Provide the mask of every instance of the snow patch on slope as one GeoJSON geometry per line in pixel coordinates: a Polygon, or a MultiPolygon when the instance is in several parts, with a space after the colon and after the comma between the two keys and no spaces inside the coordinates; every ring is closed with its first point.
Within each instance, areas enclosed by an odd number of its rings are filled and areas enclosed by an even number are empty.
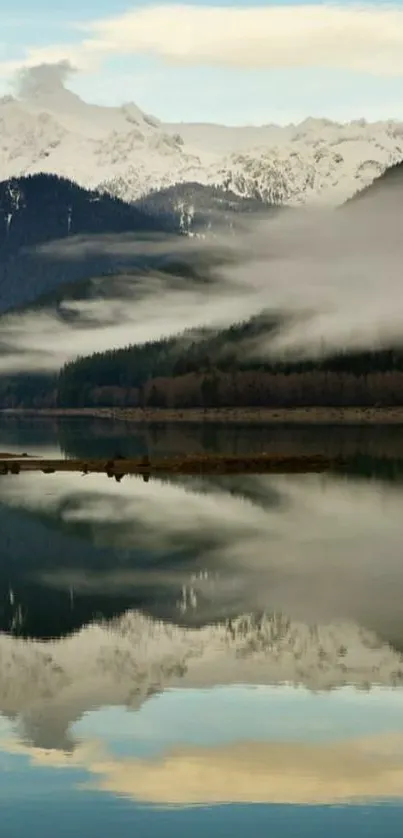
{"type": "Polygon", "coordinates": [[[268,202],[295,204],[322,201],[332,204],[339,204],[367,185],[389,166],[403,158],[403,124],[390,121],[369,124],[362,120],[343,125],[325,120],[308,119],[299,125],[232,128],[203,125],[165,125],[156,118],[143,113],[133,102],[114,108],[87,104],[60,85],[56,90],[40,90],[24,99],[4,97],[0,102],[0,179],[38,172],[54,173],[70,178],[86,188],[99,187],[126,200],[135,200],[153,190],[191,181],[230,189],[240,196],[258,198],[268,202]]]}

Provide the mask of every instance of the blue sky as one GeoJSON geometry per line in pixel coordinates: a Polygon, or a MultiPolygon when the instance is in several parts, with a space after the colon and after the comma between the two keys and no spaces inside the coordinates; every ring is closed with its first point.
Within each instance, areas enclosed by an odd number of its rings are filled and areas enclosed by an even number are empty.
{"type": "MultiPolygon", "coordinates": [[[[70,730],[78,746],[69,760],[62,752],[32,749],[26,743],[19,745],[11,723],[0,717],[0,766],[3,782],[0,792],[0,800],[4,806],[9,798],[15,806],[17,791],[24,811],[34,802],[42,815],[43,803],[48,797],[58,799],[62,809],[76,787],[76,800],[71,799],[71,812],[79,802],[79,796],[92,788],[155,803],[170,802],[169,794],[173,787],[176,797],[175,761],[179,759],[192,775],[192,758],[186,763],[186,747],[211,761],[204,764],[215,770],[217,757],[233,744],[247,743],[252,788],[263,770],[271,771],[268,801],[276,783],[276,772],[292,785],[287,790],[287,800],[298,802],[332,799],[332,790],[341,793],[340,780],[346,777],[346,760],[353,759],[354,771],[349,773],[344,787],[348,795],[364,795],[369,801],[401,790],[392,777],[392,768],[401,775],[402,690],[375,688],[368,693],[349,687],[334,691],[314,694],[302,688],[256,686],[250,687],[241,685],[205,690],[169,690],[146,701],[138,711],[130,712],[121,707],[104,708],[86,713],[70,730]],[[303,781],[320,768],[325,793],[324,798],[303,781]],[[280,763],[269,743],[289,744],[280,763]],[[171,754],[171,767],[161,781],[164,759],[171,754]],[[269,748],[255,757],[254,743],[266,744],[269,748]],[[328,748],[338,744],[341,752],[330,752],[330,761],[326,757],[328,748]],[[304,749],[301,762],[298,749],[305,743],[304,749]],[[301,796],[298,788],[307,789],[301,796]]],[[[203,787],[206,793],[205,802],[210,801],[208,774],[195,773],[182,802],[193,802],[195,789],[203,787]]],[[[240,782],[245,783],[242,767],[229,752],[221,770],[225,788],[224,764],[238,783],[234,789],[236,801],[240,782]]],[[[178,803],[186,783],[188,774],[183,773],[178,803]]]]}
{"type": "MultiPolygon", "coordinates": [[[[0,43],[0,93],[9,92],[14,68],[21,62],[75,59],[77,49],[80,63],[84,38],[109,40],[110,29],[96,29],[105,20],[122,17],[122,26],[114,29],[115,45],[96,54],[96,63],[81,68],[69,81],[69,86],[89,101],[113,105],[132,100],[145,110],[165,120],[213,121],[234,124],[300,121],[308,116],[323,116],[341,120],[365,117],[371,120],[392,118],[403,120],[403,1],[365,3],[363,24],[355,17],[357,4],[350,2],[333,3],[332,10],[353,15],[341,19],[341,33],[334,28],[334,43],[331,37],[336,18],[323,19],[323,11],[329,8],[324,2],[309,3],[316,8],[310,13],[313,29],[320,24],[318,40],[306,40],[304,2],[297,0],[273,3],[268,0],[223,0],[219,3],[209,0],[187,3],[205,15],[196,24],[199,51],[192,54],[192,41],[183,57],[186,28],[183,36],[178,34],[185,15],[169,12],[170,2],[131,2],[127,0],[73,0],[59,8],[48,0],[18,0],[0,16],[2,36],[0,43]],[[147,11],[156,5],[161,8],[155,24],[161,19],[161,31],[148,48],[150,24],[140,31],[135,13],[147,11]],[[206,13],[218,5],[226,12],[216,33],[206,13]],[[267,13],[280,7],[285,14],[279,33],[267,13]],[[233,15],[243,8],[251,22],[250,30],[233,15]],[[374,12],[380,16],[369,32],[367,16],[374,12]],[[390,25],[387,20],[388,10],[398,15],[390,25]],[[129,27],[125,22],[124,14],[134,13],[129,27]],[[78,27],[83,22],[90,25],[86,32],[78,27]],[[290,27],[289,48],[286,27],[290,27]],[[163,17],[164,7],[169,17],[163,17]]],[[[87,50],[84,58],[95,56],[87,50]]]]}
{"type": "Polygon", "coordinates": [[[303,688],[232,685],[228,687],[200,690],[168,690],[144,703],[140,711],[130,712],[120,707],[106,708],[88,713],[73,726],[73,735],[82,740],[94,738],[108,743],[108,751],[119,756],[154,756],[179,747],[216,746],[239,742],[298,742],[319,743],[345,741],[392,733],[398,735],[403,731],[402,705],[403,695],[401,689],[375,688],[369,693],[348,687],[330,692],[313,693],[303,688]]]}

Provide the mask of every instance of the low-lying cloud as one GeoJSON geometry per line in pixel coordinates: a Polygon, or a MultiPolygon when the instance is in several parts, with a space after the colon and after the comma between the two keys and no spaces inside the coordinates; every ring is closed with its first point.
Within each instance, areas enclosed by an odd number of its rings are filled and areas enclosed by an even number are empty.
{"type": "Polygon", "coordinates": [[[151,254],[169,253],[188,265],[210,265],[208,283],[151,269],[127,278],[124,297],[70,302],[63,306],[75,317],[63,318],[51,311],[39,311],[9,316],[2,321],[0,371],[4,373],[22,370],[57,370],[66,361],[78,356],[170,336],[190,328],[226,326],[266,311],[284,314],[284,325],[274,336],[268,334],[249,350],[261,358],[291,354],[297,357],[312,357],[329,354],[341,349],[350,350],[389,347],[403,342],[403,291],[400,277],[403,260],[400,179],[397,172],[395,181],[341,210],[306,210],[285,212],[270,220],[248,215],[235,235],[230,233],[198,239],[174,238],[157,241],[152,238],[141,244],[111,237],[67,240],[42,248],[41,258],[76,259],[87,256],[90,250],[127,254],[129,250],[151,254]]]}
{"type": "Polygon", "coordinates": [[[57,371],[67,361],[79,356],[114,348],[124,347],[131,343],[143,343],[177,334],[184,330],[208,325],[218,327],[240,320],[262,308],[263,298],[258,305],[256,295],[250,297],[244,288],[234,295],[229,287],[219,286],[209,289],[204,286],[192,287],[191,283],[156,275],[128,282],[122,299],[100,299],[64,303],[64,314],[74,314],[74,320],[65,320],[50,310],[11,316],[4,319],[1,337],[4,353],[0,358],[0,372],[7,373],[22,371],[57,371]]]}

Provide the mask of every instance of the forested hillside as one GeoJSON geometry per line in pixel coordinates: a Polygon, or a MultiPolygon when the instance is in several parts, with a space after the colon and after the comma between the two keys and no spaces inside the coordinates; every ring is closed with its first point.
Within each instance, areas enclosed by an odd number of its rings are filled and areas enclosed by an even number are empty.
{"type": "Polygon", "coordinates": [[[153,233],[179,233],[178,224],[172,214],[159,212],[158,217],[110,196],[88,191],[65,179],[52,175],[37,175],[12,179],[0,184],[0,313],[30,303],[42,295],[54,291],[61,285],[88,279],[97,275],[118,273],[139,263],[139,254],[106,252],[96,247],[78,250],[68,258],[61,250],[43,251],[43,246],[70,238],[87,236],[134,235],[153,233]]]}
{"type": "Polygon", "coordinates": [[[59,407],[124,406],[185,408],[191,407],[248,406],[274,407],[315,406],[386,406],[403,404],[403,349],[354,353],[339,353],[330,358],[309,361],[263,360],[258,354],[259,337],[277,326],[262,316],[218,333],[208,333],[194,341],[190,332],[177,338],[98,354],[78,360],[65,366],[58,379],[57,396],[59,407]]]}
{"type": "Polygon", "coordinates": [[[368,186],[356,192],[354,196],[344,203],[339,209],[342,210],[348,208],[358,207],[360,202],[369,201],[377,201],[381,196],[392,195],[396,195],[403,200],[403,162],[399,162],[389,167],[368,186]]]}
{"type": "MultiPolygon", "coordinates": [[[[57,376],[22,375],[0,378],[0,405],[4,407],[32,406],[89,407],[103,406],[164,407],[174,408],[232,406],[296,407],[301,406],[386,406],[403,405],[403,349],[399,347],[382,350],[376,348],[363,352],[341,351],[332,357],[301,362],[297,360],[270,358],[258,348],[262,337],[277,325],[264,315],[219,332],[206,330],[197,336],[189,332],[172,338],[100,353],[68,363],[57,376]]],[[[63,225],[76,223],[77,229],[95,232],[111,212],[109,226],[128,227],[136,217],[138,224],[177,225],[170,213],[178,196],[174,190],[167,190],[170,196],[151,195],[140,211],[109,198],[86,219],[89,193],[57,178],[48,177],[42,182],[40,177],[26,180],[30,188],[43,189],[46,212],[50,214],[59,189],[64,198],[56,201],[56,205],[65,207],[53,220],[52,235],[61,234],[63,225]],[[79,195],[76,216],[70,213],[68,197],[79,195]],[[132,210],[140,214],[131,217],[132,210]]],[[[38,305],[53,305],[71,296],[83,299],[87,296],[116,294],[116,283],[123,274],[116,273],[111,277],[98,277],[94,292],[93,279],[83,278],[75,285],[70,285],[70,279],[59,275],[59,285],[50,289],[42,288],[42,298],[36,286],[38,305]]],[[[360,210],[367,198],[375,208],[379,197],[393,194],[399,201],[403,186],[403,163],[392,167],[365,191],[349,202],[348,207],[360,210]]],[[[13,207],[27,205],[23,211],[30,213],[30,201],[19,193],[12,196],[9,188],[3,195],[3,250],[13,252],[12,242],[23,251],[23,229],[13,217],[13,207]]],[[[168,273],[180,273],[195,282],[209,282],[210,264],[177,263],[172,260],[160,268],[168,273]]],[[[196,193],[203,204],[207,193],[193,184],[182,190],[182,198],[188,200],[196,193]]],[[[38,223],[38,230],[29,241],[38,241],[49,235],[34,218],[33,227],[38,223]]],[[[222,200],[215,193],[208,200],[222,200]]]]}
{"type": "Polygon", "coordinates": [[[181,230],[185,232],[202,234],[209,230],[217,231],[221,230],[236,229],[237,225],[244,217],[254,213],[258,213],[267,217],[272,216],[283,210],[278,206],[263,203],[259,197],[251,198],[242,197],[229,190],[218,187],[203,185],[199,183],[179,183],[164,189],[154,190],[136,201],[135,206],[156,218],[161,214],[165,216],[169,214],[181,230]]]}
{"type": "Polygon", "coordinates": [[[170,408],[175,409],[221,407],[256,407],[279,408],[316,406],[337,407],[355,406],[384,407],[403,405],[403,348],[357,352],[340,352],[330,357],[308,361],[269,359],[258,356],[259,337],[277,326],[267,318],[259,317],[219,332],[205,330],[204,334],[187,332],[179,336],[88,356],[66,364],[58,375],[24,374],[0,378],[0,405],[7,408],[30,407],[37,408],[48,407],[71,408],[113,407],[170,408]]]}

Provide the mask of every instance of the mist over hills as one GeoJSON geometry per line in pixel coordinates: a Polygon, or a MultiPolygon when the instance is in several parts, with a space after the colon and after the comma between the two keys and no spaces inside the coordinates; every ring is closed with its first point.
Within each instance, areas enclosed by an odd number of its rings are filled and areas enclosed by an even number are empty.
{"type": "MultiPolygon", "coordinates": [[[[210,322],[211,309],[207,303],[205,319],[194,317],[202,298],[203,283],[208,283],[217,291],[222,272],[217,250],[210,245],[183,256],[181,240],[190,236],[227,236],[228,258],[240,262],[235,272],[234,297],[229,286],[213,311],[216,320],[220,304],[228,324],[229,312],[233,308],[232,323],[238,322],[241,333],[250,316],[255,317],[259,310],[258,302],[251,302],[249,287],[248,258],[254,271],[254,245],[245,243],[245,227],[251,230],[265,219],[275,218],[279,205],[305,203],[330,198],[329,185],[322,189],[317,180],[329,155],[333,155],[332,204],[339,202],[342,194],[350,200],[340,206],[340,218],[347,212],[353,213],[357,230],[362,239],[366,229],[365,213],[369,206],[374,218],[379,208],[383,223],[375,224],[368,246],[373,248],[377,235],[381,241],[392,210],[392,226],[398,222],[403,163],[397,162],[403,154],[403,128],[392,122],[370,126],[359,120],[348,126],[338,126],[325,120],[307,120],[300,126],[227,129],[216,126],[182,126],[182,139],[173,125],[163,126],[158,120],[144,114],[132,104],[119,108],[105,108],[87,104],[60,83],[52,89],[34,79],[35,84],[25,84],[19,99],[7,97],[0,106],[4,136],[3,159],[21,159],[20,151],[15,155],[11,145],[24,137],[25,116],[30,127],[23,152],[28,156],[35,137],[35,163],[24,166],[26,172],[38,170],[41,174],[12,177],[0,184],[0,313],[19,310],[29,313],[28,305],[40,312],[56,311],[56,321],[43,323],[56,333],[64,321],[98,325],[97,352],[105,350],[105,363],[110,348],[136,343],[139,323],[147,324],[151,311],[156,322],[151,328],[150,340],[179,332],[178,322],[188,325],[188,311],[197,328],[212,325],[214,345],[220,346],[220,338],[216,339],[217,326],[210,322]],[[180,158],[190,150],[193,155],[198,144],[210,161],[219,154],[222,175],[224,155],[249,161],[240,174],[236,166],[217,180],[202,177],[199,168],[170,178],[151,175],[149,180],[140,183],[144,159],[150,166],[157,156],[180,158]],[[273,154],[276,162],[269,184],[262,188],[261,176],[250,162],[250,144],[255,139],[263,144],[254,160],[273,154]],[[109,144],[112,137],[116,145],[112,169],[103,152],[97,151],[96,157],[105,178],[98,180],[87,154],[89,142],[93,153],[96,144],[109,144]],[[164,309],[165,319],[163,332],[158,331],[158,309],[172,288],[180,305],[173,318],[164,309]],[[63,159],[86,166],[87,180],[70,167],[69,171],[74,181],[46,171],[67,172],[59,164],[66,148],[70,151],[63,159]],[[284,159],[288,146],[294,148],[289,158],[297,168],[299,181],[284,187],[284,159]],[[315,149],[313,173],[309,174],[300,153],[294,150],[299,142],[315,149]],[[126,329],[117,342],[105,333],[101,341],[102,328],[122,324],[131,311],[126,329]],[[354,145],[357,166],[347,188],[345,162],[354,145]],[[45,134],[57,125],[58,138],[42,153],[45,134]],[[380,160],[380,133],[393,144],[380,160]],[[80,137],[81,149],[66,145],[66,133],[80,137]],[[151,302],[141,309],[136,296],[147,294],[151,302]],[[378,156],[365,157],[374,138],[378,156]],[[235,235],[228,248],[228,235],[239,230],[242,234],[239,241],[235,235]],[[345,158],[337,149],[340,137],[346,149],[345,158]],[[100,188],[90,190],[79,184],[84,182],[100,188]],[[93,308],[92,301],[112,304],[93,308]],[[239,251],[246,246],[249,251],[247,258],[239,251]],[[343,173],[341,179],[333,175],[336,170],[343,173]],[[241,285],[236,277],[243,271],[241,285]],[[136,136],[136,150],[130,146],[136,136]],[[390,210],[384,212],[385,200],[390,210]],[[179,308],[186,301],[186,308],[179,308]]],[[[205,406],[216,401],[217,374],[231,375],[238,366],[239,346],[230,363],[208,343],[197,354],[199,362],[189,358],[187,349],[181,362],[175,349],[174,375],[208,376],[204,396],[180,396],[179,403],[183,407],[183,399],[205,406]],[[211,353],[207,367],[202,359],[211,353]]],[[[298,223],[295,229],[273,228],[273,235],[284,239],[277,256],[274,250],[270,257],[276,260],[276,272],[286,255],[292,271],[300,259],[298,223]],[[285,236],[290,236],[290,250],[288,254],[285,236]],[[296,251],[291,237],[297,232],[296,251]]],[[[312,248],[312,268],[315,272],[316,248],[322,248],[321,257],[331,263],[331,254],[325,254],[326,238],[332,228],[331,210],[327,209],[327,233],[318,229],[317,246],[311,229],[301,258],[306,256],[306,248],[312,248]]],[[[171,397],[164,386],[148,384],[148,394],[157,406],[170,405],[171,397]]],[[[20,404],[20,380],[10,395],[8,379],[5,391],[3,376],[1,388],[1,403],[11,406],[20,404]]],[[[30,346],[17,347],[15,334],[11,342],[22,360],[22,373],[28,356],[33,357],[29,367],[35,370],[36,360],[30,346]]],[[[54,400],[55,376],[37,382],[40,392],[44,386],[46,405],[54,400]]],[[[248,346],[247,356],[242,361],[243,371],[270,370],[251,356],[248,346]]],[[[38,371],[49,366],[56,371],[64,361],[43,362],[50,349],[45,346],[39,352],[38,371]]],[[[133,392],[138,385],[127,382],[132,395],[118,396],[126,404],[139,404],[142,396],[133,392]]],[[[101,379],[94,382],[98,394],[94,404],[103,404],[106,391],[102,372],[101,379]]],[[[261,227],[257,226],[256,251],[266,259],[267,240],[263,247],[258,237],[268,238],[261,227]]],[[[152,370],[152,379],[164,377],[167,370],[166,358],[152,370]]],[[[352,227],[347,249],[355,246],[354,260],[361,260],[365,257],[354,243],[354,231],[352,227]]],[[[260,312],[267,305],[282,310],[267,291],[260,305],[260,312]]],[[[94,340],[80,348],[77,342],[77,355],[90,354],[94,340]]],[[[3,350],[8,351],[9,325],[3,332],[3,350]]],[[[228,403],[228,387],[221,382],[224,389],[218,402],[228,403]]],[[[284,374],[303,370],[292,364],[283,368],[284,374]]],[[[350,395],[336,396],[343,403],[351,397],[351,381],[346,390],[350,395]]],[[[345,256],[345,232],[341,232],[340,251],[345,256]]],[[[391,369],[400,375],[400,354],[391,369]]],[[[318,379],[309,400],[323,388],[318,379]]],[[[361,363],[360,372],[371,369],[367,359],[361,363]]],[[[386,398],[394,400],[389,381],[386,398]]],[[[116,404],[110,391],[106,403],[116,404]]],[[[384,369],[384,361],[376,361],[376,368],[384,369]]],[[[19,370],[19,362],[16,358],[11,369],[19,370]]],[[[358,366],[353,361],[348,368],[351,373],[358,366]]],[[[330,243],[332,249],[337,242],[337,232],[330,243]]],[[[238,393],[244,386],[237,382],[235,389],[238,393]]],[[[371,402],[375,395],[360,397],[371,402]]],[[[75,346],[74,338],[69,338],[69,346],[75,346]]],[[[256,388],[250,381],[246,391],[256,388]]],[[[173,377],[170,361],[168,375],[173,377]]],[[[32,329],[41,329],[39,321],[32,329]]],[[[27,379],[21,389],[25,393],[27,379]]],[[[97,369],[103,369],[98,360],[97,369]]],[[[263,333],[260,327],[259,341],[263,333]]]]}
{"type": "MultiPolygon", "coordinates": [[[[257,199],[242,198],[228,191],[195,183],[179,184],[160,191],[154,190],[136,202],[129,203],[106,193],[87,190],[58,175],[38,174],[9,179],[0,184],[0,313],[23,306],[41,297],[59,293],[57,288],[79,282],[81,286],[98,275],[116,275],[135,267],[145,267],[145,260],[140,258],[138,252],[130,253],[130,243],[142,236],[154,235],[162,241],[164,236],[197,235],[234,229],[243,216],[256,212],[269,214],[275,209],[257,199]],[[80,239],[93,237],[93,245],[77,248],[77,255],[70,259],[45,246],[68,239],[73,242],[80,239]],[[124,246],[119,248],[118,238],[105,253],[105,243],[112,237],[126,236],[124,246]],[[96,246],[102,236],[102,248],[96,246]]],[[[163,248],[159,250],[163,258],[163,248]]]]}
{"type": "MultiPolygon", "coordinates": [[[[262,220],[261,203],[195,184],[181,185],[151,194],[134,205],[86,191],[64,180],[44,175],[21,180],[14,194],[10,183],[3,187],[4,306],[10,308],[36,299],[37,312],[55,312],[56,320],[3,322],[3,344],[5,352],[11,335],[15,371],[53,369],[52,375],[6,377],[1,379],[1,401],[4,406],[122,406],[184,407],[334,405],[400,405],[402,367],[401,332],[395,325],[380,345],[369,336],[358,340],[352,331],[327,351],[328,359],[283,356],[270,357],[270,340],[276,337],[275,323],[304,328],[305,287],[309,295],[315,273],[326,291],[324,277],[329,273],[331,304],[341,295],[342,305],[352,309],[347,296],[356,293],[375,318],[377,307],[390,299],[389,320],[398,311],[391,297],[382,294],[378,272],[388,260],[389,282],[394,281],[394,260],[399,260],[399,226],[403,164],[397,164],[335,213],[327,211],[324,225],[315,215],[306,228],[298,222],[284,225],[272,207],[266,207],[264,218],[270,221],[271,241],[262,220]],[[300,311],[280,307],[288,295],[283,285],[295,272],[295,292],[301,296],[300,311]],[[96,340],[96,356],[69,364],[60,378],[57,374],[66,357],[89,356],[96,340]],[[65,331],[73,319],[98,331],[65,331]],[[30,330],[49,330],[49,338],[29,338],[30,330]],[[25,252],[23,241],[46,243],[36,250],[25,252]],[[268,284],[267,259],[274,261],[272,269],[273,298],[268,284]],[[200,246],[187,235],[193,230],[201,232],[200,246]],[[28,207],[21,197],[23,184],[28,184],[28,207]],[[227,331],[218,325],[220,318],[235,325],[227,331]],[[266,259],[263,271],[252,262],[261,258],[266,259]],[[274,309],[268,318],[256,316],[265,310],[274,309]],[[351,272],[351,283],[346,286],[343,277],[351,272]],[[188,328],[187,337],[174,338],[188,328]],[[239,235],[231,236],[240,221],[239,235]]],[[[316,306],[316,296],[306,299],[306,306],[316,306]]]]}
{"type": "Polygon", "coordinates": [[[198,233],[235,226],[238,218],[280,204],[317,203],[317,199],[338,204],[376,182],[378,193],[384,183],[381,175],[387,169],[388,185],[395,179],[400,168],[392,166],[403,158],[403,126],[391,122],[369,125],[361,119],[345,127],[325,120],[308,119],[299,126],[230,129],[214,125],[163,125],[158,120],[143,113],[132,103],[115,109],[87,104],[64,86],[61,77],[51,83],[33,70],[26,73],[17,98],[6,96],[0,103],[0,125],[3,147],[0,153],[0,283],[0,312],[26,304],[62,285],[129,268],[133,261],[91,254],[91,259],[63,261],[24,251],[51,241],[84,234],[99,235],[147,232],[198,233]],[[198,148],[198,166],[181,171],[174,167],[169,175],[153,170],[155,159],[181,158],[189,153],[198,148]],[[329,154],[333,161],[324,186],[319,183],[329,154]],[[309,166],[297,146],[302,143],[314,154],[309,166]],[[221,157],[214,177],[206,174],[212,158],[221,157]],[[349,171],[344,171],[351,151],[355,150],[349,171]],[[116,145],[108,163],[107,145],[116,145]],[[144,178],[144,166],[149,166],[149,177],[144,178]],[[95,162],[88,157],[88,142],[95,162]],[[343,156],[338,149],[339,142],[344,147],[343,156]],[[101,142],[103,149],[93,150],[101,142]]]}

